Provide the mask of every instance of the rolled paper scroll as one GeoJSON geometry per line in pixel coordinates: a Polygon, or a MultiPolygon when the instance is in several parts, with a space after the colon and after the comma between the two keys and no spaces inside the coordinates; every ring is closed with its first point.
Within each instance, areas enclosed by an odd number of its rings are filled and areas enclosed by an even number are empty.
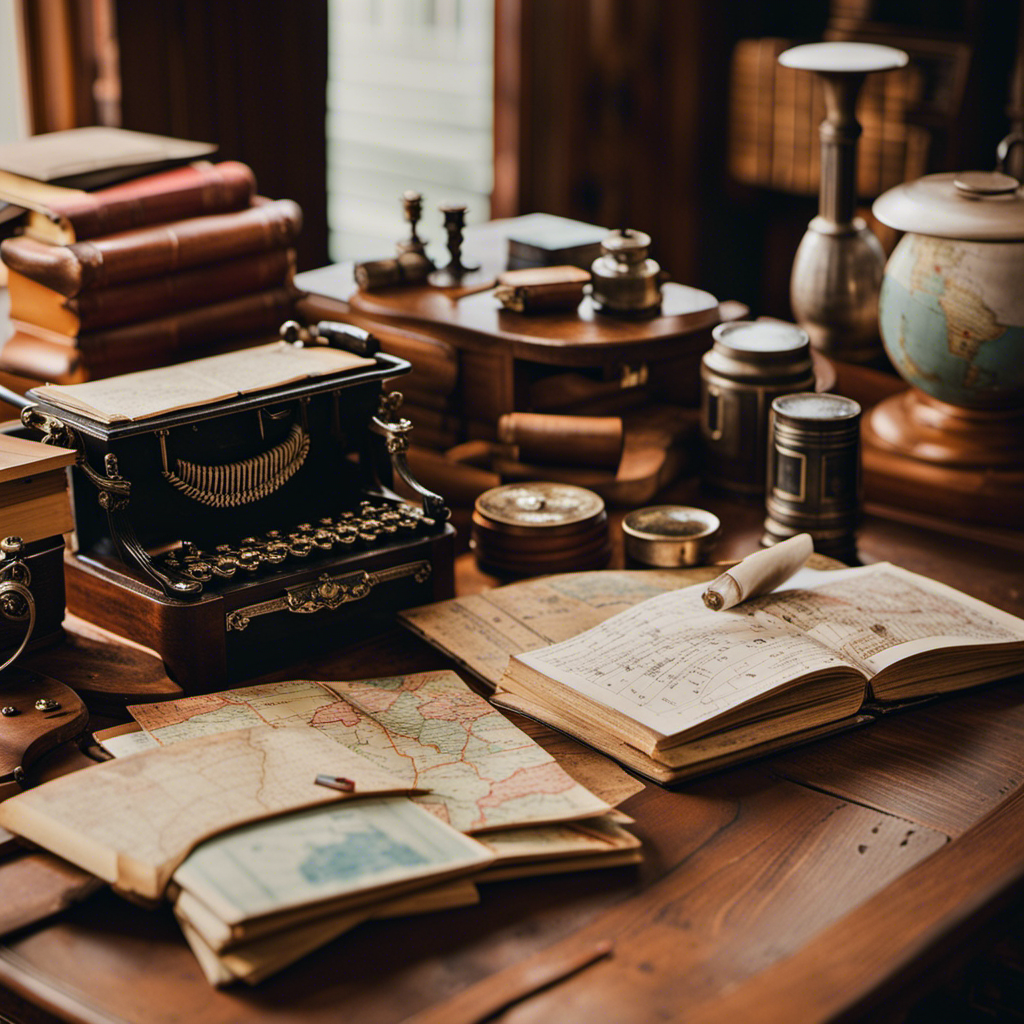
{"type": "Polygon", "coordinates": [[[752,554],[711,582],[702,596],[705,605],[712,610],[719,611],[728,609],[752,597],[768,593],[791,577],[807,560],[813,552],[813,542],[810,534],[802,533],[771,547],[752,554]]]}

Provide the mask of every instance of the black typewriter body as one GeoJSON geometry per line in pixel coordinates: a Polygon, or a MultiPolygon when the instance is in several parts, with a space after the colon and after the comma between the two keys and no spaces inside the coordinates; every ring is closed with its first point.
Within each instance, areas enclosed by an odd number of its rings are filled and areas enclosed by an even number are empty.
{"type": "Polygon", "coordinates": [[[69,431],[82,456],[72,478],[77,544],[66,565],[68,609],[82,618],[157,650],[171,675],[187,692],[203,692],[298,661],[314,651],[336,648],[392,623],[396,610],[452,595],[453,531],[443,499],[419,486],[404,463],[411,423],[395,415],[402,396],[385,393],[384,382],[411,369],[406,361],[377,353],[375,365],[139,421],[107,425],[47,404],[36,397],[24,420],[52,434],[69,431]],[[421,501],[413,505],[392,491],[396,474],[421,501]]]}

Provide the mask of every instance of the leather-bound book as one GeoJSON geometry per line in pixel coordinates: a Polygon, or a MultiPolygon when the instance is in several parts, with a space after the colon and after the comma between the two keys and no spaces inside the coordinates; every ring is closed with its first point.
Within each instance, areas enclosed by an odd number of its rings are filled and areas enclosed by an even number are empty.
{"type": "Polygon", "coordinates": [[[237,212],[205,216],[127,231],[65,246],[51,245],[26,237],[6,239],[0,246],[0,256],[9,268],[69,298],[86,291],[162,275],[260,252],[292,246],[301,227],[301,209],[288,199],[262,203],[237,212]]]}
{"type": "Polygon", "coordinates": [[[159,317],[176,310],[198,307],[282,285],[291,280],[294,270],[295,250],[283,248],[223,262],[214,269],[203,266],[180,272],[103,288],[84,291],[71,299],[13,270],[9,270],[10,317],[14,320],[74,338],[81,333],[159,317]]]}
{"type": "Polygon", "coordinates": [[[293,293],[288,287],[281,287],[154,319],[70,337],[19,322],[15,322],[15,332],[0,351],[0,366],[13,373],[57,383],[72,383],[155,367],[210,353],[211,348],[238,337],[266,338],[275,335],[281,323],[293,315],[293,293]]]}
{"type": "Polygon", "coordinates": [[[201,163],[145,176],[92,192],[31,182],[19,198],[16,182],[6,175],[0,181],[0,197],[31,209],[26,224],[26,234],[41,240],[62,245],[150,225],[247,208],[251,203],[257,186],[250,167],[235,160],[216,164],[201,163]]]}

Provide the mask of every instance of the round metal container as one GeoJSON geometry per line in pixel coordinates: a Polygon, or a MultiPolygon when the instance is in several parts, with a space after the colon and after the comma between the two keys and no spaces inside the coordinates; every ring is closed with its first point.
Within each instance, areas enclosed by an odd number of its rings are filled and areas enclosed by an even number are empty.
{"type": "Polygon", "coordinates": [[[849,562],[856,562],[856,530],[861,513],[860,426],[861,409],[857,401],[831,394],[804,393],[778,397],[772,402],[768,453],[765,533],[761,541],[768,546],[805,531],[811,534],[816,551],[849,562]]]}
{"type": "Polygon", "coordinates": [[[593,302],[601,312],[627,316],[649,316],[657,312],[661,305],[660,265],[647,255],[652,240],[646,233],[626,228],[614,232],[602,241],[602,256],[593,262],[591,269],[593,302]]]}
{"type": "Polygon", "coordinates": [[[646,565],[660,567],[673,567],[699,565],[706,561],[716,541],[721,522],[713,513],[698,508],[678,505],[658,505],[635,510],[626,515],[622,524],[626,554],[631,559],[646,565]]]}
{"type": "Polygon", "coordinates": [[[737,493],[764,494],[769,409],[774,398],[780,395],[815,390],[815,377],[808,334],[796,325],[767,321],[737,321],[718,325],[712,333],[713,346],[701,359],[701,411],[702,475],[706,483],[737,493]]]}
{"type": "Polygon", "coordinates": [[[604,501],[597,494],[582,487],[552,482],[529,482],[503,485],[489,490],[478,496],[472,517],[471,546],[481,569],[502,576],[521,576],[599,568],[606,564],[611,554],[604,501]]]}

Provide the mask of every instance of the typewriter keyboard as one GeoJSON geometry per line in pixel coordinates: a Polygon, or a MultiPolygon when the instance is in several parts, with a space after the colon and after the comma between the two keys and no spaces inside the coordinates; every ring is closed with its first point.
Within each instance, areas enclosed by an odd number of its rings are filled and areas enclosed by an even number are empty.
{"type": "Polygon", "coordinates": [[[261,536],[247,536],[235,543],[218,544],[211,550],[202,550],[192,542],[183,539],[181,546],[153,559],[156,565],[201,582],[238,577],[254,576],[287,562],[297,562],[327,553],[371,548],[394,538],[426,531],[436,525],[435,520],[425,515],[418,509],[404,503],[374,503],[364,500],[357,510],[319,518],[315,523],[301,523],[289,530],[269,530],[261,536]]]}

